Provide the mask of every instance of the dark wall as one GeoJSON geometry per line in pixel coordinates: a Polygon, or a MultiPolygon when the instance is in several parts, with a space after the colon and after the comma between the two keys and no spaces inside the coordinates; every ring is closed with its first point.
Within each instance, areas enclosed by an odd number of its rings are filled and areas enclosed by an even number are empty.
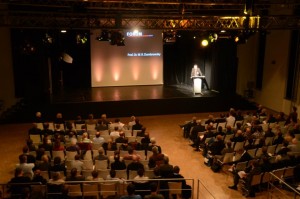
{"type": "Polygon", "coordinates": [[[185,33],[182,33],[180,38],[177,39],[176,43],[164,45],[164,84],[166,85],[181,84],[192,85],[192,81],[190,77],[191,68],[197,63],[201,70],[205,75],[211,89],[224,93],[235,93],[237,69],[237,45],[232,39],[220,39],[206,47],[202,47],[200,43],[202,39],[201,37],[195,39],[193,38],[194,32],[189,32],[185,33]]]}

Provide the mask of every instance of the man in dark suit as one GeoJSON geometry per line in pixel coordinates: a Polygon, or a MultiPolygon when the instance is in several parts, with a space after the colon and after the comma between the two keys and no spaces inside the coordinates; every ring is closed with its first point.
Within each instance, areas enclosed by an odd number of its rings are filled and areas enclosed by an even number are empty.
{"type": "Polygon", "coordinates": [[[197,120],[196,123],[196,125],[191,128],[190,138],[193,142],[194,144],[191,146],[195,146],[195,144],[197,141],[198,137],[198,133],[200,132],[204,132],[205,130],[205,126],[201,125],[201,120],[197,120]]]}
{"type": "Polygon", "coordinates": [[[231,189],[237,190],[237,185],[239,181],[240,177],[241,178],[245,179],[246,185],[247,190],[249,190],[249,195],[247,196],[254,197],[255,197],[255,193],[253,189],[251,187],[251,181],[253,176],[261,173],[261,169],[257,160],[251,160],[249,164],[251,164],[243,171],[235,171],[233,172],[234,176],[233,175],[234,181],[234,185],[232,186],[227,187],[231,189]]]}

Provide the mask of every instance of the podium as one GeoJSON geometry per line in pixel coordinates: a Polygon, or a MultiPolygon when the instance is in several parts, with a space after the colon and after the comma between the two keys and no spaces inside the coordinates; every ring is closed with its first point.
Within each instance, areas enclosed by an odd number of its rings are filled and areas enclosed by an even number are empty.
{"type": "Polygon", "coordinates": [[[198,93],[202,94],[202,79],[206,77],[204,76],[194,76],[190,77],[193,79],[193,90],[194,96],[197,92],[198,93]]]}

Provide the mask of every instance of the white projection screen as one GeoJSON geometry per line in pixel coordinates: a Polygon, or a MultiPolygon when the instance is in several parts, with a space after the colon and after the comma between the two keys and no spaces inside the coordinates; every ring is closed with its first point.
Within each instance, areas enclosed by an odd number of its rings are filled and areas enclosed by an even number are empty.
{"type": "Polygon", "coordinates": [[[163,51],[162,30],[124,30],[122,31],[125,37],[125,46],[110,45],[109,41],[99,41],[95,39],[101,32],[101,30],[94,30],[91,35],[91,82],[92,87],[122,86],[139,85],[156,85],[163,84],[163,51]]]}

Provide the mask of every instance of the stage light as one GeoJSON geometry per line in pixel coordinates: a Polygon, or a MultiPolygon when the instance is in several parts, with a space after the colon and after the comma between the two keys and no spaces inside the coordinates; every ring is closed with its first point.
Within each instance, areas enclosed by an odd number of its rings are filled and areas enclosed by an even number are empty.
{"type": "Polygon", "coordinates": [[[237,35],[234,40],[235,42],[239,42],[239,37],[237,35]]]}
{"type": "Polygon", "coordinates": [[[59,32],[63,33],[66,33],[68,31],[64,29],[59,32]]]}
{"type": "Polygon", "coordinates": [[[253,10],[254,6],[254,0],[245,0],[244,9],[244,14],[247,15],[252,15],[253,10]]]}
{"type": "Polygon", "coordinates": [[[201,45],[204,47],[208,46],[209,43],[207,39],[203,39],[201,42],[201,45]]]}
{"type": "Polygon", "coordinates": [[[96,40],[101,41],[110,41],[110,39],[111,35],[109,31],[105,30],[102,30],[101,35],[98,36],[97,35],[96,40]]]}

